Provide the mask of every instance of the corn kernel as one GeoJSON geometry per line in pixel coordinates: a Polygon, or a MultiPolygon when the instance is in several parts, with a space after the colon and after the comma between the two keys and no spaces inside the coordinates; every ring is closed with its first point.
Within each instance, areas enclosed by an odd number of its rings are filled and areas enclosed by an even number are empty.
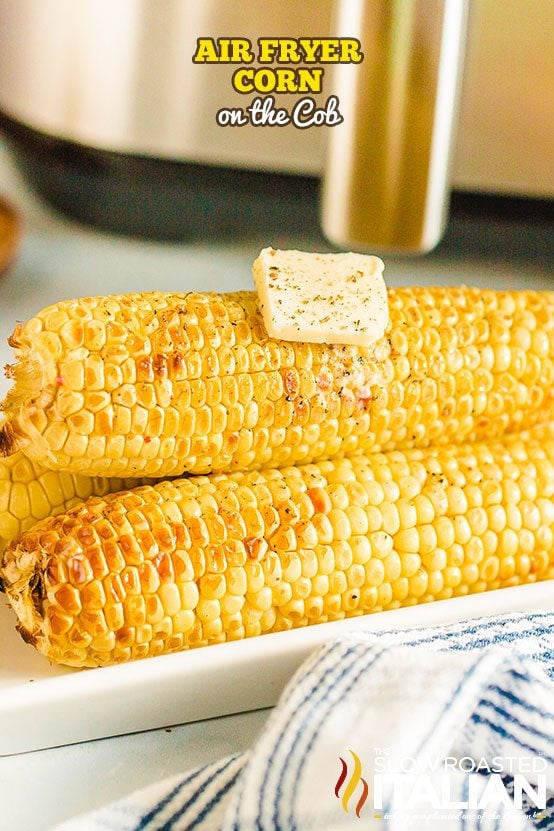
{"type": "Polygon", "coordinates": [[[429,553],[435,549],[438,543],[436,531],[432,525],[425,524],[419,526],[418,533],[419,531],[419,544],[416,550],[421,554],[429,553]]]}
{"type": "MultiPolygon", "coordinates": [[[[352,562],[363,565],[371,558],[371,546],[368,537],[364,536],[353,536],[350,542],[350,545],[352,553],[352,562]]],[[[314,575],[306,575],[310,577],[314,575]]]]}
{"type": "Polygon", "coordinates": [[[410,577],[417,573],[421,565],[421,557],[416,553],[406,553],[402,552],[400,555],[402,567],[402,572],[403,576],[410,577]]]}
{"type": "Polygon", "coordinates": [[[467,520],[472,533],[478,536],[482,535],[488,526],[488,515],[487,510],[481,507],[468,509],[467,520]]]}
{"type": "Polygon", "coordinates": [[[409,529],[415,527],[418,519],[416,507],[412,502],[407,499],[399,499],[396,505],[399,515],[401,529],[409,529]]]}
{"type": "Polygon", "coordinates": [[[395,505],[390,503],[384,503],[381,508],[383,521],[382,526],[384,531],[389,534],[392,535],[396,534],[400,528],[400,519],[398,511],[395,505]]]}
{"type": "Polygon", "coordinates": [[[333,594],[343,594],[347,590],[348,586],[346,575],[341,571],[337,571],[330,575],[329,580],[329,591],[333,594]]]}
{"type": "Polygon", "coordinates": [[[479,568],[477,564],[473,563],[468,563],[462,567],[462,580],[464,584],[470,586],[476,583],[479,578],[479,568]]]}
{"type": "Polygon", "coordinates": [[[535,542],[534,535],[527,529],[523,529],[518,532],[519,546],[519,550],[523,553],[530,554],[534,551],[535,547],[535,542]]]}
{"type": "Polygon", "coordinates": [[[220,617],[221,610],[219,601],[214,599],[205,599],[201,596],[196,608],[196,612],[198,619],[204,623],[215,620],[215,619],[220,617]]]}
{"type": "Polygon", "coordinates": [[[370,539],[372,556],[384,559],[392,552],[394,545],[392,536],[385,532],[378,532],[371,534],[370,539]]]}
{"type": "Polygon", "coordinates": [[[417,521],[418,525],[428,525],[432,527],[431,523],[434,521],[435,515],[433,504],[429,498],[423,494],[418,494],[414,499],[414,505],[417,515],[417,521]]]}
{"type": "Polygon", "coordinates": [[[417,528],[410,528],[399,531],[394,538],[394,547],[400,552],[412,552],[417,553],[420,549],[420,536],[417,528]]]}
{"type": "Polygon", "coordinates": [[[393,599],[402,602],[408,597],[410,585],[408,579],[405,577],[399,577],[394,583],[392,587],[393,599]]]}
{"type": "Polygon", "coordinates": [[[226,589],[226,581],[224,575],[220,574],[207,574],[199,579],[199,588],[201,596],[207,599],[215,599],[220,600],[225,595],[226,589]]]}
{"type": "MultiPolygon", "coordinates": [[[[280,610],[282,615],[286,618],[288,618],[293,621],[303,618],[305,614],[304,600],[294,599],[283,606],[280,610]]],[[[340,596],[338,599],[340,608],[340,596]]]]}
{"type": "MultiPolygon", "coordinates": [[[[41,637],[47,655],[78,665],[97,665],[343,618],[372,610],[394,608],[553,577],[554,513],[551,474],[554,470],[554,430],[546,426],[535,433],[458,449],[440,448],[345,458],[296,468],[168,481],[100,499],[46,520],[6,551],[1,575],[9,596],[21,570],[33,575],[37,556],[44,562],[41,637]],[[314,510],[332,485],[327,515],[314,510]],[[397,489],[397,504],[386,501],[397,489]],[[369,492],[380,502],[371,505],[369,492]],[[368,487],[379,476],[380,486],[368,487]]],[[[34,469],[23,459],[14,468],[31,501],[34,469]]],[[[66,479],[57,481],[61,498],[75,498],[75,488],[66,479]]],[[[0,496],[10,508],[11,485],[7,496],[0,464],[0,496]]],[[[206,399],[199,382],[191,393],[197,402],[206,399]]],[[[41,478],[40,493],[48,492],[41,478]]],[[[408,393],[417,398],[415,386],[408,393]]]]}
{"type": "Polygon", "coordinates": [[[438,545],[442,548],[447,549],[451,547],[456,542],[453,521],[449,517],[441,516],[435,520],[435,530],[436,532],[438,545]]]}
{"type": "Polygon", "coordinates": [[[421,560],[427,569],[442,571],[446,568],[448,560],[446,551],[441,548],[436,548],[435,550],[422,555],[421,560]]]}
{"type": "Polygon", "coordinates": [[[409,578],[409,596],[415,600],[422,597],[427,590],[428,584],[428,573],[420,568],[414,575],[409,578]]]}
{"type": "Polygon", "coordinates": [[[383,563],[384,561],[385,575],[388,582],[395,583],[400,577],[402,567],[399,555],[394,551],[393,551],[385,557],[383,563]]]}

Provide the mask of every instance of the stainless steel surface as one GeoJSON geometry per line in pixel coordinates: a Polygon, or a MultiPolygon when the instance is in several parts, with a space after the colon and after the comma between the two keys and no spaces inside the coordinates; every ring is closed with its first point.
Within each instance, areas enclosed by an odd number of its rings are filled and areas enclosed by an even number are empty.
{"type": "MultiPolygon", "coordinates": [[[[215,114],[220,107],[244,107],[255,96],[236,93],[230,83],[236,64],[192,64],[197,37],[246,37],[255,43],[258,36],[327,36],[333,0],[310,0],[261,3],[257,0],[201,0],[0,0],[0,109],[34,128],[91,146],[129,153],[275,170],[317,172],[321,165],[324,135],[320,130],[299,130],[292,126],[225,128],[216,125],[215,114]]],[[[288,105],[298,96],[286,95],[288,105]]]]}
{"type": "MultiPolygon", "coordinates": [[[[193,65],[191,60],[197,36],[242,36],[255,40],[259,36],[329,36],[334,0],[283,0],[261,3],[257,0],[116,0],[0,0],[0,110],[40,130],[88,145],[116,151],[212,163],[319,175],[323,169],[324,140],[331,130],[262,127],[218,128],[214,115],[220,106],[242,106],[253,97],[237,94],[231,87],[232,65],[193,65]]],[[[477,0],[472,5],[462,103],[452,181],[456,188],[544,197],[554,197],[554,69],[554,2],[547,0],[477,0]]],[[[332,67],[326,67],[321,98],[324,102],[329,94],[332,67]]],[[[286,94],[278,99],[289,106],[295,97],[286,94]]],[[[367,62],[372,59],[372,49],[363,42],[367,62]]],[[[356,8],[356,0],[345,4],[356,8]]]]}
{"type": "Polygon", "coordinates": [[[340,0],[336,34],[356,36],[364,43],[365,59],[359,66],[342,65],[335,67],[335,89],[344,110],[344,122],[330,131],[324,179],[322,214],[324,231],[333,242],[341,246],[376,251],[424,252],[433,248],[442,234],[449,183],[449,171],[459,89],[459,81],[465,42],[467,5],[464,0],[340,0]]]}

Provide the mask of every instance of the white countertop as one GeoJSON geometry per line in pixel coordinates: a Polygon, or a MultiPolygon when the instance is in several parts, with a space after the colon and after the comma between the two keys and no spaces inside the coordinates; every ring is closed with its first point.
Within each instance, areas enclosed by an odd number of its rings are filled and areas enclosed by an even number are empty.
{"type": "MultiPolygon", "coordinates": [[[[251,286],[250,265],[260,248],[270,244],[282,247],[321,247],[321,240],[313,229],[307,229],[305,237],[289,239],[273,230],[271,239],[238,238],[233,245],[208,238],[204,244],[172,244],[147,242],[99,233],[65,219],[43,206],[29,191],[15,169],[8,153],[0,142],[0,192],[25,211],[26,229],[21,253],[14,267],[0,279],[0,367],[12,359],[6,340],[17,320],[25,319],[45,305],[70,296],[154,289],[169,290],[229,290],[251,286]]],[[[266,710],[148,732],[8,757],[0,758],[0,829],[23,831],[46,831],[59,821],[112,800],[153,781],[238,750],[247,749],[268,716],[266,710]]],[[[386,259],[388,283],[461,283],[502,288],[552,288],[552,267],[537,262],[534,252],[537,229],[530,225],[528,238],[523,223],[479,223],[460,219],[450,233],[446,244],[424,260],[386,259]]],[[[0,379],[0,395],[7,391],[8,381],[0,379]]]]}

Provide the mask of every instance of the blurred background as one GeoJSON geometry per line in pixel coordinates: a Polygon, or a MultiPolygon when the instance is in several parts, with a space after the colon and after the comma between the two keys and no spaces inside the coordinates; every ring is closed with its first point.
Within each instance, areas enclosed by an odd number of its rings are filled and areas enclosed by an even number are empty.
{"type": "MultiPolygon", "coordinates": [[[[37,308],[66,296],[152,289],[231,289],[251,286],[250,265],[261,247],[269,245],[327,251],[336,246],[382,254],[389,283],[466,283],[504,287],[550,287],[554,261],[554,3],[537,0],[316,0],[274,2],[202,0],[0,0],[0,279],[0,364],[10,357],[4,341],[16,320],[29,317],[37,308]],[[322,36],[337,35],[359,37],[365,57],[361,65],[326,65],[320,104],[336,91],[345,122],[338,128],[217,127],[217,108],[248,105],[254,96],[237,94],[232,87],[233,64],[193,65],[197,37],[322,36]]],[[[279,105],[290,108],[299,96],[279,95],[279,105]]]]}

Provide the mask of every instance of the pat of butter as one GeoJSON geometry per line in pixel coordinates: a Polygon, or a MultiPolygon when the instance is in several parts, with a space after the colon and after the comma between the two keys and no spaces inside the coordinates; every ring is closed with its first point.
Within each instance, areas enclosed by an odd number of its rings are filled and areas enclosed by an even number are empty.
{"type": "Polygon", "coordinates": [[[264,248],[253,265],[253,274],[261,311],[268,334],[277,339],[315,343],[330,343],[369,346],[383,336],[389,320],[387,292],[383,277],[384,264],[378,257],[350,253],[322,254],[264,248]]]}

